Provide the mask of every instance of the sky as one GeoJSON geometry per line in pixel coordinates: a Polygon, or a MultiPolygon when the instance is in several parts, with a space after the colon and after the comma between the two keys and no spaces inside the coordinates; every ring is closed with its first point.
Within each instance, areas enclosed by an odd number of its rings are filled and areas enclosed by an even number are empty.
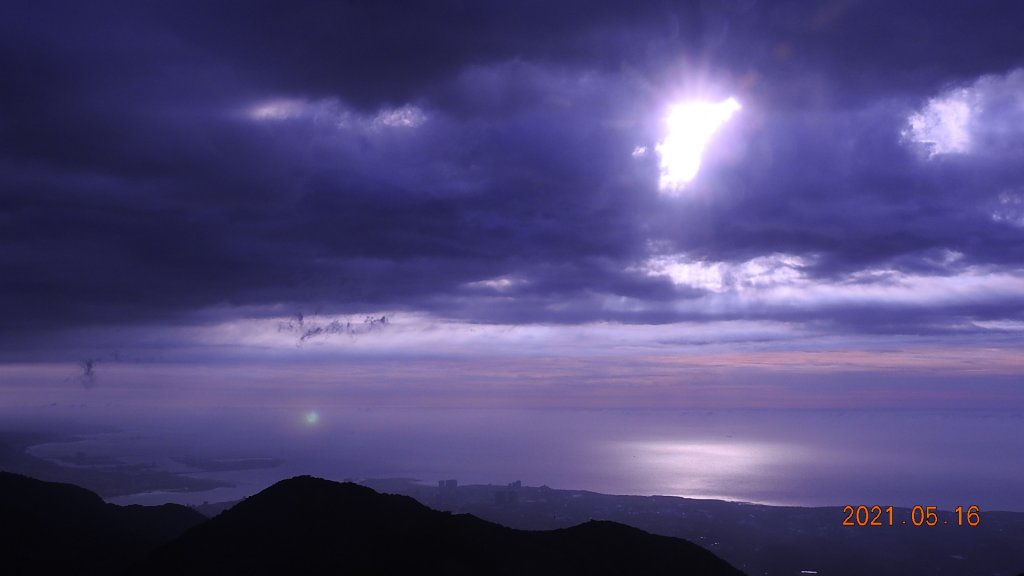
{"type": "Polygon", "coordinates": [[[1013,1],[939,1],[465,2],[40,2],[5,5],[0,23],[0,400],[6,407],[53,402],[213,405],[311,405],[323,396],[368,406],[1024,409],[1024,46],[1018,33],[1023,8],[1013,1]]]}

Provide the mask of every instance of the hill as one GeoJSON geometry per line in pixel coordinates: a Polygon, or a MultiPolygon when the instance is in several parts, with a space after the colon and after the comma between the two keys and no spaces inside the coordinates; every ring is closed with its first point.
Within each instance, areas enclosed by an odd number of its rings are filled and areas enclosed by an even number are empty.
{"type": "Polygon", "coordinates": [[[169,504],[155,507],[133,506],[118,506],[106,503],[96,494],[74,485],[42,481],[12,473],[0,472],[0,548],[2,552],[3,573],[10,576],[47,574],[110,575],[144,558],[150,551],[206,520],[200,513],[183,506],[169,504]]]}
{"type": "Polygon", "coordinates": [[[742,573],[704,549],[685,540],[657,536],[613,522],[588,522],[574,527],[548,531],[524,531],[503,527],[469,515],[455,515],[433,510],[406,496],[380,494],[360,485],[334,482],[305,476],[279,482],[161,548],[135,569],[135,574],[300,574],[304,573],[473,574],[665,574],[738,575],[742,573]]]}

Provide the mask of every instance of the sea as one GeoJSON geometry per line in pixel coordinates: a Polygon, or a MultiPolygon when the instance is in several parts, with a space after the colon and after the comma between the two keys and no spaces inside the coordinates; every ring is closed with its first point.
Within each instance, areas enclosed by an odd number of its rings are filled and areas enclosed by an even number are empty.
{"type": "Polygon", "coordinates": [[[337,480],[405,478],[429,484],[452,478],[462,484],[523,484],[615,494],[664,495],[793,506],[836,506],[855,505],[965,507],[1024,512],[1024,414],[1017,411],[825,410],[738,410],[427,408],[306,407],[300,408],[234,408],[230,407],[121,409],[56,404],[40,406],[0,407],[0,431],[31,431],[42,434],[28,453],[55,462],[144,465],[181,474],[224,481],[232,486],[194,492],[150,490],[109,498],[114,504],[208,503],[239,500],[285,478],[305,474],[337,480]],[[222,469],[204,471],[185,464],[191,461],[220,462],[222,469]],[[240,462],[273,462],[264,466],[231,466],[240,462]]]}

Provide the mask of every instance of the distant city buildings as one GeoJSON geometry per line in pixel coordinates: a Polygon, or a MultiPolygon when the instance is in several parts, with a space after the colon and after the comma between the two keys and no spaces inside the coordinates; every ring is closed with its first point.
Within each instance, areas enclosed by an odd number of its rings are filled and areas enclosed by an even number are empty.
{"type": "Polygon", "coordinates": [[[441,506],[448,509],[457,510],[467,499],[479,501],[479,497],[487,494],[487,490],[493,490],[492,495],[494,505],[501,508],[512,508],[518,506],[523,488],[522,481],[518,480],[509,483],[504,486],[484,485],[475,486],[471,485],[459,488],[458,480],[454,479],[438,480],[438,495],[436,503],[441,506]]]}
{"type": "Polygon", "coordinates": [[[508,484],[506,490],[499,490],[494,493],[495,504],[502,507],[513,507],[517,505],[519,501],[519,494],[518,490],[522,488],[522,482],[518,480],[508,484]]]}
{"type": "Polygon", "coordinates": [[[447,480],[442,480],[438,481],[439,495],[442,501],[450,502],[454,502],[456,495],[458,485],[458,481],[455,479],[449,479],[447,480]]]}

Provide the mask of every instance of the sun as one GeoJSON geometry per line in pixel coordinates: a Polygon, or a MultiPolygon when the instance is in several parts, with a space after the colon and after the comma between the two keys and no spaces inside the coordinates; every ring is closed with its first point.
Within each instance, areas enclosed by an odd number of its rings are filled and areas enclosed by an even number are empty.
{"type": "Polygon", "coordinates": [[[319,420],[319,415],[317,411],[313,410],[307,412],[305,416],[305,420],[308,426],[312,426],[316,424],[319,420]]]}
{"type": "Polygon", "coordinates": [[[673,194],[680,191],[696,177],[701,165],[701,159],[705,148],[717,130],[733,116],[741,107],[735,98],[731,97],[719,102],[697,101],[684,102],[672,106],[665,118],[667,129],[667,136],[655,147],[660,156],[660,175],[659,186],[662,192],[673,194]]]}

